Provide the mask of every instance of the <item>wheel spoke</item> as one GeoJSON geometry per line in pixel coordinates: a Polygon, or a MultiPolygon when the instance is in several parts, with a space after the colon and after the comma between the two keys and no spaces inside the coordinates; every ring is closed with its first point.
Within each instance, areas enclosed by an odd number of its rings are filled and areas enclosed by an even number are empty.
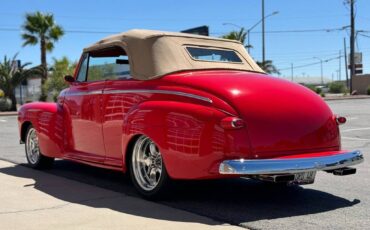
{"type": "Polygon", "coordinates": [[[156,184],[157,180],[156,182],[156,170],[155,168],[151,168],[150,171],[149,175],[150,181],[152,185],[156,184]]]}
{"type": "Polygon", "coordinates": [[[149,148],[151,156],[155,156],[159,154],[158,153],[156,147],[154,143],[150,143],[149,148]]]}

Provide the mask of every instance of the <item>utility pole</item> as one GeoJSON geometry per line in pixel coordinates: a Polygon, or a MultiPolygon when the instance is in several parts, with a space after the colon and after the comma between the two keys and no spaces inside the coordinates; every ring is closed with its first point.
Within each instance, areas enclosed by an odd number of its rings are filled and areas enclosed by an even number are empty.
{"type": "Polygon", "coordinates": [[[294,79],[294,67],[292,62],[291,64],[291,80],[293,83],[294,79]]]}
{"type": "Polygon", "coordinates": [[[313,57],[314,59],[318,59],[320,62],[321,77],[321,85],[325,84],[324,83],[323,74],[323,59],[317,57],[313,57]]]}
{"type": "Polygon", "coordinates": [[[339,75],[338,78],[339,76],[339,81],[341,81],[341,50],[339,50],[339,67],[338,72],[339,70],[339,75]]]}
{"type": "Polygon", "coordinates": [[[344,67],[345,71],[346,81],[346,86],[349,87],[348,71],[347,55],[346,39],[344,36],[344,54],[345,68],[344,67]]]}
{"type": "Polygon", "coordinates": [[[322,86],[324,82],[323,79],[323,61],[324,60],[320,59],[321,69],[321,84],[322,86]]]}
{"type": "Polygon", "coordinates": [[[352,85],[353,78],[355,75],[355,65],[354,61],[355,57],[355,21],[354,10],[354,6],[355,0],[348,0],[350,1],[351,17],[351,27],[350,46],[350,74],[350,93],[352,93],[353,89],[353,83],[352,85]]]}
{"type": "Polygon", "coordinates": [[[262,0],[262,63],[265,63],[265,11],[264,0],[262,0]]]}

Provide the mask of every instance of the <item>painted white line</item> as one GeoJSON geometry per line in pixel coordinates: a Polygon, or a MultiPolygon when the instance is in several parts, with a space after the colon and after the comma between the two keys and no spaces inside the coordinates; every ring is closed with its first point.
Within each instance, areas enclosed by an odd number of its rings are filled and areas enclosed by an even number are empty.
{"type": "Polygon", "coordinates": [[[7,120],[0,120],[0,122],[7,122],[7,120]]]}
{"type": "Polygon", "coordinates": [[[342,139],[354,140],[365,141],[370,141],[370,139],[360,138],[348,137],[342,136],[342,139]]]}
{"type": "Polygon", "coordinates": [[[343,130],[340,132],[348,132],[355,131],[366,130],[370,130],[370,127],[367,127],[363,128],[359,128],[349,129],[343,130]]]}
{"type": "Polygon", "coordinates": [[[347,120],[356,120],[360,118],[357,117],[348,117],[347,120]]]}

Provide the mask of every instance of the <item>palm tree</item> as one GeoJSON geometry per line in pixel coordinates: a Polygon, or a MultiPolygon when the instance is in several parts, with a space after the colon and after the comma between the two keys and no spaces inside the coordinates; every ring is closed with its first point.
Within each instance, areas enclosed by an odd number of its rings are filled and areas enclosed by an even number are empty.
{"type": "MultiPolygon", "coordinates": [[[[22,27],[24,31],[21,35],[24,41],[23,46],[40,44],[41,58],[41,66],[47,69],[46,53],[52,51],[54,47],[54,42],[58,41],[64,34],[64,30],[60,26],[55,23],[53,15],[48,13],[44,14],[38,11],[30,14],[26,14],[26,18],[25,22],[22,27]]],[[[40,100],[45,101],[47,96],[43,86],[41,92],[40,100]]],[[[46,70],[42,78],[42,87],[47,79],[47,72],[46,70]]]]}
{"type": "Polygon", "coordinates": [[[274,66],[272,60],[266,60],[265,62],[261,62],[257,61],[257,65],[259,65],[266,73],[270,74],[277,73],[275,74],[280,74],[280,73],[276,67],[275,64],[274,66]]]}
{"type": "MultiPolygon", "coordinates": [[[[227,39],[240,41],[243,44],[245,44],[246,36],[247,36],[247,32],[243,26],[239,31],[232,31],[227,34],[222,36],[221,38],[227,39]]],[[[248,48],[248,45],[245,45],[246,48],[248,48]]]]}
{"type": "Polygon", "coordinates": [[[247,34],[247,31],[246,33],[245,28],[242,27],[239,31],[231,31],[231,32],[227,34],[222,36],[222,38],[233,40],[235,40],[239,41],[244,44],[247,34]]]}
{"type": "Polygon", "coordinates": [[[39,66],[32,68],[28,69],[24,68],[32,63],[26,63],[17,68],[13,64],[16,60],[17,54],[11,59],[5,56],[3,60],[0,64],[0,89],[4,91],[6,97],[7,97],[12,101],[11,111],[16,111],[16,105],[17,103],[15,95],[15,88],[28,78],[34,76],[42,76],[45,72],[43,67],[39,66]]]}

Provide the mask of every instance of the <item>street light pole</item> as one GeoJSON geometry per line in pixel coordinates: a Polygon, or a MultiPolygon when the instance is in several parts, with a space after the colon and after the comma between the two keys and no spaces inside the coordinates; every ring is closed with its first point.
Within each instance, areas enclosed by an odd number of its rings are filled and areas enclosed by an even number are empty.
{"type": "Polygon", "coordinates": [[[265,63],[265,13],[264,0],[262,0],[262,63],[265,63]]]}
{"type": "Polygon", "coordinates": [[[323,79],[323,60],[322,59],[317,57],[312,57],[315,59],[316,59],[320,60],[321,70],[321,84],[323,85],[324,84],[323,79]]]}
{"type": "Polygon", "coordinates": [[[344,67],[345,71],[346,81],[346,86],[349,87],[348,72],[347,55],[347,48],[346,43],[346,39],[344,36],[344,55],[345,69],[344,67]]]}

